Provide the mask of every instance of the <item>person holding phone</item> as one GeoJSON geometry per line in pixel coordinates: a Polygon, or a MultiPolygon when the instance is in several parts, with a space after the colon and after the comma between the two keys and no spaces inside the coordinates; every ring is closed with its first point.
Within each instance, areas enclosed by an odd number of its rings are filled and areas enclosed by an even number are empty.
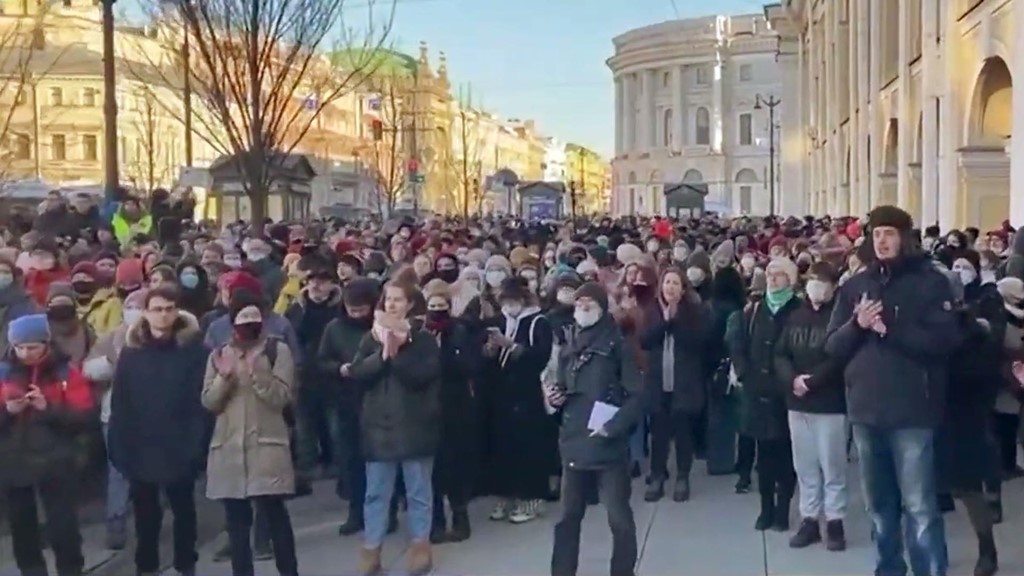
{"type": "Polygon", "coordinates": [[[47,574],[35,501],[39,497],[46,512],[47,537],[55,556],[57,573],[64,575],[82,575],[84,564],[81,536],[77,514],[77,493],[80,480],[81,445],[78,440],[97,419],[96,405],[88,381],[69,361],[65,354],[52,345],[49,323],[45,315],[36,314],[19,317],[9,324],[7,334],[10,347],[0,363],[0,390],[4,403],[0,419],[0,486],[6,497],[15,560],[21,575],[47,574]]]}

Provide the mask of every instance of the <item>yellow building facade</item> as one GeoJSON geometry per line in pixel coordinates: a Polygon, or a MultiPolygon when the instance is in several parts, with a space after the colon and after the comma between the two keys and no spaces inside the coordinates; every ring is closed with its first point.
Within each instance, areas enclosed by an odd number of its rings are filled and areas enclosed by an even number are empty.
{"type": "Polygon", "coordinates": [[[575,186],[577,206],[578,211],[589,213],[599,213],[607,211],[610,194],[610,178],[611,170],[610,163],[598,153],[584,146],[569,142],[566,146],[566,177],[575,186]]]}

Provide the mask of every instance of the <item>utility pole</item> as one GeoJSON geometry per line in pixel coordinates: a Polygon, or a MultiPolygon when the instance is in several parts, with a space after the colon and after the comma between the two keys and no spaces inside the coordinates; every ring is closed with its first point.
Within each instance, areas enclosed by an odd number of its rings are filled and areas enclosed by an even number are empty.
{"type": "MultiPolygon", "coordinates": [[[[412,105],[412,124],[410,164],[414,164],[418,169],[420,165],[419,160],[418,133],[418,121],[419,111],[418,106],[419,78],[419,69],[417,68],[413,74],[412,105]]],[[[409,174],[407,169],[407,182],[412,176],[411,181],[413,196],[413,201],[414,217],[419,217],[419,207],[420,185],[418,181],[418,173],[409,174]]]]}
{"type": "MultiPolygon", "coordinates": [[[[187,167],[192,167],[194,162],[192,116],[192,94],[191,77],[189,18],[182,17],[183,44],[181,54],[183,65],[183,93],[185,153],[185,162],[187,167]]],[[[183,7],[182,12],[184,17],[186,9],[183,7]]]]}
{"type": "Polygon", "coordinates": [[[782,100],[773,95],[769,95],[767,99],[763,98],[760,94],[757,94],[754,109],[760,111],[763,107],[767,107],[769,112],[769,197],[770,199],[769,216],[774,217],[776,212],[775,189],[775,110],[782,100]]]}
{"type": "Polygon", "coordinates": [[[113,202],[117,194],[119,183],[117,120],[117,105],[114,39],[114,14],[113,7],[115,0],[101,0],[102,14],[103,62],[104,100],[103,104],[104,126],[104,195],[107,202],[113,202]]]}

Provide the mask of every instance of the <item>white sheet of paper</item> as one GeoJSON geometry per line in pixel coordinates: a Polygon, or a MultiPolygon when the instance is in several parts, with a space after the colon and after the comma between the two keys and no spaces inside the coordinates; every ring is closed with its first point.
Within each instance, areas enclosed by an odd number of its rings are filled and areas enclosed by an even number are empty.
{"type": "Polygon", "coordinates": [[[619,409],[618,407],[603,402],[597,401],[594,405],[588,421],[588,430],[595,431],[601,429],[615,416],[619,409]]]}

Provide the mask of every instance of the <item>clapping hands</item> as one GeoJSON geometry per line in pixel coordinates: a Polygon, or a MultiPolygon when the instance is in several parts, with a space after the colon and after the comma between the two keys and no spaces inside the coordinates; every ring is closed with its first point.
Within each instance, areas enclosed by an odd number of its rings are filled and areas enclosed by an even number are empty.
{"type": "Polygon", "coordinates": [[[882,336],[887,335],[887,327],[882,319],[883,306],[881,301],[868,299],[867,294],[863,294],[860,300],[854,309],[857,323],[862,329],[871,330],[882,336]]]}

